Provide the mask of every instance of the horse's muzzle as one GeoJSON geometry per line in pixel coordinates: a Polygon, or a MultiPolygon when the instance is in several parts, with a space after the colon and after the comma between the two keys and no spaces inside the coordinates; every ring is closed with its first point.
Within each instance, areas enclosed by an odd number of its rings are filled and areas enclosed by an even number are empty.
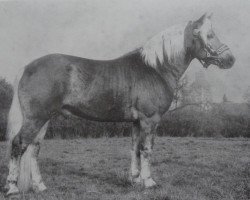
{"type": "Polygon", "coordinates": [[[224,52],[219,56],[220,62],[220,63],[219,67],[223,69],[227,69],[231,68],[234,64],[236,59],[235,58],[231,52],[232,51],[228,50],[224,52]]]}

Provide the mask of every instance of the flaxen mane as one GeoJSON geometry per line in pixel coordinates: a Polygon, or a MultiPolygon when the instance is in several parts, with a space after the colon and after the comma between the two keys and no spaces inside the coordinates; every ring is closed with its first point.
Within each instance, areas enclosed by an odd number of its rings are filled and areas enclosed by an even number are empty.
{"type": "Polygon", "coordinates": [[[141,51],[142,56],[147,64],[152,65],[150,66],[155,67],[157,65],[157,61],[158,59],[162,65],[164,61],[164,57],[168,57],[168,63],[172,65],[176,65],[183,61],[185,53],[184,42],[184,38],[185,24],[181,24],[179,25],[173,26],[161,32],[153,37],[142,46],[141,51]]]}

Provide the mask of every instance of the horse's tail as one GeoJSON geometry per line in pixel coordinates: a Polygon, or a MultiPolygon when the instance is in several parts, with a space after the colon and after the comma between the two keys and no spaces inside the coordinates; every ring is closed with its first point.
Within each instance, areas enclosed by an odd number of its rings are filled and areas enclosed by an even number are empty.
{"type": "MultiPolygon", "coordinates": [[[[14,94],[11,106],[8,117],[7,131],[8,145],[8,157],[10,158],[11,155],[12,143],[13,140],[20,130],[22,126],[23,121],[23,117],[20,105],[20,103],[18,95],[18,87],[19,83],[24,71],[24,67],[22,70],[20,70],[15,80],[14,85],[14,94]]],[[[26,191],[30,188],[31,180],[31,156],[32,150],[30,148],[29,146],[22,156],[19,162],[19,170],[18,183],[18,187],[20,191],[26,191]]]]}
{"type": "Polygon", "coordinates": [[[8,116],[7,129],[6,138],[7,136],[8,142],[8,149],[7,154],[9,159],[11,155],[12,143],[12,142],[14,138],[18,133],[21,128],[23,120],[23,118],[20,105],[18,94],[18,86],[21,78],[23,74],[24,68],[21,69],[23,70],[20,70],[14,82],[14,93],[13,97],[12,102],[8,116]]]}
{"type": "Polygon", "coordinates": [[[32,184],[32,156],[33,156],[32,154],[34,150],[34,145],[29,145],[23,155],[21,156],[19,169],[19,173],[17,185],[18,185],[19,191],[25,192],[29,190],[31,188],[32,184]]]}

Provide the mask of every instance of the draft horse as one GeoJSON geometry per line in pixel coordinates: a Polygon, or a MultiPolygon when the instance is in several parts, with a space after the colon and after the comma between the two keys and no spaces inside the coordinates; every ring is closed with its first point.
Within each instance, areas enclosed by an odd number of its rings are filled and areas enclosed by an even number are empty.
{"type": "Polygon", "coordinates": [[[95,60],[60,54],[51,54],[37,59],[24,67],[17,77],[14,88],[14,96],[9,115],[8,124],[9,147],[10,151],[9,172],[7,179],[8,195],[29,190],[42,191],[46,189],[40,174],[37,161],[40,143],[44,137],[48,124],[53,114],[71,115],[97,121],[116,122],[128,121],[133,123],[132,135],[131,164],[131,178],[133,182],[142,183],[146,188],[155,186],[155,181],[151,178],[150,165],[150,159],[152,152],[155,133],[162,116],[169,108],[173,98],[173,92],[176,82],[183,74],[191,62],[195,58],[199,60],[205,68],[212,64],[216,65],[220,68],[225,69],[233,66],[235,59],[227,45],[222,44],[212,29],[211,16],[204,14],[200,19],[183,24],[172,26],[153,37],[140,48],[116,59],[110,60],[95,60]]]}

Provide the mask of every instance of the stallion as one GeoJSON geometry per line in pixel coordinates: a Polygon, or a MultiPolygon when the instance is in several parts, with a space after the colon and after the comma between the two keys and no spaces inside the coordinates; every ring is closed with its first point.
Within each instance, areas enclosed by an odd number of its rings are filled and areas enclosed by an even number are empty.
{"type": "Polygon", "coordinates": [[[23,68],[17,75],[14,88],[14,95],[9,115],[7,132],[9,140],[9,174],[7,178],[7,195],[30,190],[41,191],[46,189],[39,171],[37,160],[40,144],[44,137],[52,115],[59,114],[84,118],[90,120],[110,122],[133,122],[132,135],[131,162],[131,181],[142,184],[147,188],[155,186],[155,182],[152,178],[150,170],[150,161],[157,127],[163,115],[169,108],[173,98],[173,94],[176,84],[188,67],[193,59],[198,59],[205,68],[212,64],[222,69],[226,69],[233,66],[235,59],[227,45],[221,43],[212,28],[211,15],[204,14],[197,20],[173,26],[161,32],[152,38],[139,48],[121,57],[111,60],[95,60],[60,54],[51,54],[37,59],[23,68]]]}

